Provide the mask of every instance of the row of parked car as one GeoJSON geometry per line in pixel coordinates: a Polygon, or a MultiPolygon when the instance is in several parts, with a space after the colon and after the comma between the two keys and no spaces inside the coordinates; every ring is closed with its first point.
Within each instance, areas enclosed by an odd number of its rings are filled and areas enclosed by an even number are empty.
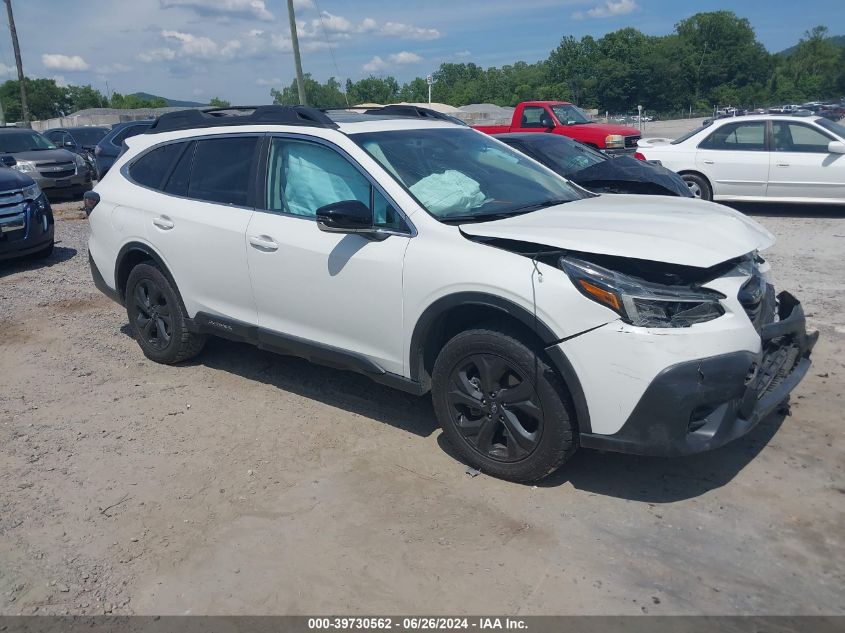
{"type": "Polygon", "coordinates": [[[29,129],[9,127],[0,128],[0,184],[0,260],[25,256],[46,257],[52,253],[54,241],[54,221],[49,198],[79,195],[92,189],[94,181],[102,178],[117,158],[125,139],[148,130],[152,120],[119,123],[110,128],[94,126],[60,128],[48,130],[42,133],[29,129]]]}

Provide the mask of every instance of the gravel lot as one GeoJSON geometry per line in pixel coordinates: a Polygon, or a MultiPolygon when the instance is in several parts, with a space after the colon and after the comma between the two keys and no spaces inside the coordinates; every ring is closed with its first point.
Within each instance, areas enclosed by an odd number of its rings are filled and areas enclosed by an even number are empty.
{"type": "Polygon", "coordinates": [[[626,456],[583,450],[552,479],[535,488],[466,474],[442,440],[429,400],[391,391],[360,377],[218,339],[194,362],[173,368],[147,362],[128,333],[124,311],[94,290],[87,267],[87,225],[74,203],[58,205],[57,248],[48,262],[0,263],[0,372],[0,613],[280,614],[284,613],[609,614],[845,614],[845,483],[842,418],[845,329],[844,216],[813,209],[752,210],[780,239],[769,255],[782,286],[803,300],[813,325],[822,331],[811,372],[794,395],[791,415],[772,416],[748,436],[716,452],[675,460],[626,456]]]}

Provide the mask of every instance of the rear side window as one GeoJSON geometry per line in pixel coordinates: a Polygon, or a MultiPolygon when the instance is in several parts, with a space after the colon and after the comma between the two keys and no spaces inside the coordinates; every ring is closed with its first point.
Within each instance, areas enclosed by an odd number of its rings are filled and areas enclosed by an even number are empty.
{"type": "Polygon", "coordinates": [[[165,178],[169,173],[176,160],[180,157],[188,142],[179,142],[161,146],[145,154],[131,165],[129,169],[129,174],[134,181],[141,185],[155,189],[161,189],[165,178]]]}
{"type": "Polygon", "coordinates": [[[187,194],[195,147],[196,143],[191,143],[178,160],[171,173],[164,188],[164,192],[185,197],[187,194]]]}
{"type": "Polygon", "coordinates": [[[258,137],[230,137],[201,140],[196,145],[188,190],[188,197],[204,201],[242,206],[248,206],[250,176],[254,162],[258,137]]]}
{"type": "Polygon", "coordinates": [[[723,125],[715,130],[699,145],[699,149],[746,151],[766,151],[765,134],[765,122],[749,122],[747,123],[734,123],[723,125]]]}

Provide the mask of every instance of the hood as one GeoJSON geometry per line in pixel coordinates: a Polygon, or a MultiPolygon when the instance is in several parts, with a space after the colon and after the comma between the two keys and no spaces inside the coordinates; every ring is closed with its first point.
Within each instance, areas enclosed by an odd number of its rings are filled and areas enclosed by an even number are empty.
{"type": "Polygon", "coordinates": [[[706,268],[772,245],[776,239],[765,228],[734,210],[722,205],[694,199],[659,196],[603,195],[576,201],[505,219],[482,223],[461,225],[460,230],[467,235],[515,240],[588,253],[602,254],[706,268]]]}
{"type": "Polygon", "coordinates": [[[11,154],[17,160],[31,161],[36,163],[47,162],[74,162],[74,153],[64,149],[56,149],[32,151],[9,153],[1,153],[4,154],[11,154]]]}
{"type": "Polygon", "coordinates": [[[590,184],[611,183],[635,183],[641,186],[646,183],[653,185],[652,192],[658,187],[672,195],[684,197],[692,197],[688,186],[679,175],[659,165],[649,163],[627,156],[620,156],[590,166],[569,175],[569,179],[590,189],[590,184]]]}
{"type": "Polygon", "coordinates": [[[35,181],[27,175],[14,169],[9,168],[4,166],[0,166],[0,191],[8,191],[16,189],[21,189],[35,184],[35,181]]]}

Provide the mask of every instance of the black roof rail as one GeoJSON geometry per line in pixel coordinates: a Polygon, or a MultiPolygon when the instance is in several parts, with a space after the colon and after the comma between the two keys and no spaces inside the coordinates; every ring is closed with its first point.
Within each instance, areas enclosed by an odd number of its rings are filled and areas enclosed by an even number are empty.
{"type": "Polygon", "coordinates": [[[306,106],[264,105],[266,106],[239,106],[216,108],[188,109],[167,113],[159,116],[146,132],[148,134],[207,127],[255,125],[267,124],[333,128],[339,127],[326,114],[318,109],[306,106]]]}
{"type": "Polygon", "coordinates": [[[364,111],[364,114],[395,116],[418,118],[425,118],[439,120],[464,125],[468,125],[464,122],[456,117],[438,111],[433,109],[414,105],[398,104],[394,104],[375,108],[369,108],[364,111]]]}

